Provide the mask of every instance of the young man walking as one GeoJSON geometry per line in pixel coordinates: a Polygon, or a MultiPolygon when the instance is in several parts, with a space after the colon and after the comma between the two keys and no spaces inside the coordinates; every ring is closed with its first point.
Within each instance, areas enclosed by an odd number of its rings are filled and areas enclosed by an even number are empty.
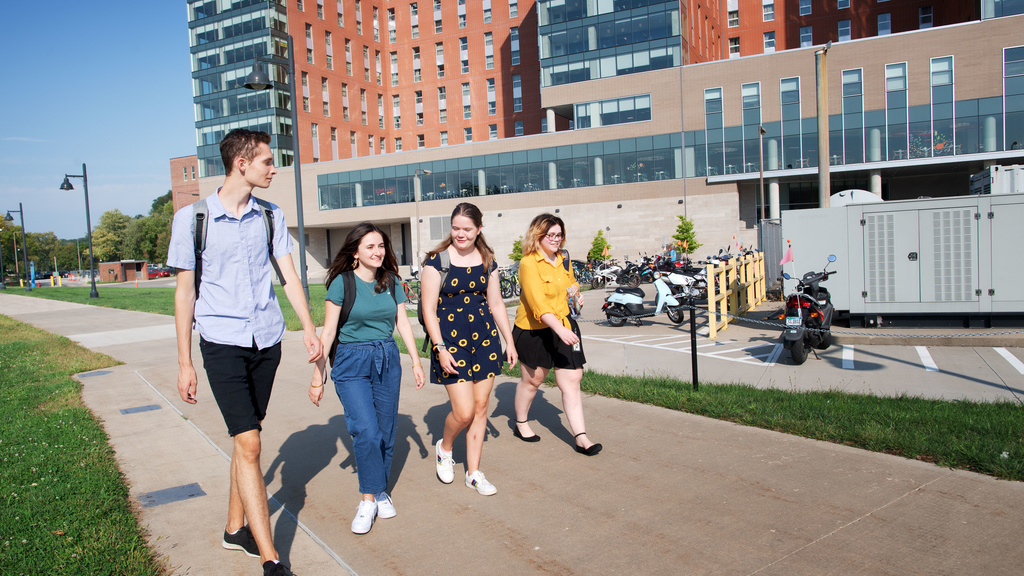
{"type": "Polygon", "coordinates": [[[302,322],[304,343],[311,363],[321,358],[322,350],[291,255],[292,245],[281,209],[272,204],[272,227],[266,223],[267,215],[251,193],[254,188],[268,189],[275,172],[269,134],[236,128],[227,134],[219,146],[227,175],[222,186],[206,202],[206,225],[196,227],[195,204],[179,210],[174,217],[167,264],[178,269],[175,297],[175,318],[179,364],[178,389],[183,402],[197,403],[197,377],[191,354],[193,322],[200,335],[200,348],[211,389],[234,443],[230,471],[230,496],[223,545],[261,559],[265,576],[287,576],[293,573],[280,561],[272,539],[265,484],[260,463],[260,434],[280,357],[285,324],[273,287],[273,258],[280,267],[286,296],[302,322]],[[197,268],[195,234],[201,232],[205,228],[205,245],[197,268]]]}

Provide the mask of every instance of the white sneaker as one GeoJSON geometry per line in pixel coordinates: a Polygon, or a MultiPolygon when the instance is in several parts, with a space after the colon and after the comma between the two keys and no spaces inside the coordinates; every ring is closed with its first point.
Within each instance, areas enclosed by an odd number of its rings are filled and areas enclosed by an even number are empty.
{"type": "Polygon", "coordinates": [[[497,492],[497,488],[487,480],[481,471],[477,470],[471,474],[467,473],[465,482],[467,487],[475,488],[479,494],[487,496],[495,494],[497,492]]]}
{"type": "Polygon", "coordinates": [[[397,513],[391,498],[386,492],[382,492],[376,495],[377,511],[378,518],[386,519],[395,517],[397,513]]]}
{"type": "Polygon", "coordinates": [[[377,502],[362,500],[359,505],[355,516],[352,522],[351,527],[352,532],[358,534],[365,534],[369,532],[377,515],[377,502]]]}
{"type": "Polygon", "coordinates": [[[452,483],[454,479],[454,461],[451,453],[446,453],[442,450],[441,446],[443,439],[437,442],[436,447],[436,472],[439,480],[446,484],[452,483]]]}

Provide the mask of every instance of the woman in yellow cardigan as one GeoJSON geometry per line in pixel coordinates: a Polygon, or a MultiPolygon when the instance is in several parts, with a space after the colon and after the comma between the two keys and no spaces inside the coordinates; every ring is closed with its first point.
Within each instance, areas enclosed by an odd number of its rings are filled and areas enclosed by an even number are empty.
{"type": "Polygon", "coordinates": [[[564,250],[565,226],[562,218],[546,213],[534,218],[523,241],[523,256],[519,266],[519,278],[522,290],[513,333],[513,341],[518,352],[522,375],[516,391],[514,435],[527,443],[541,440],[528,425],[528,413],[538,388],[553,367],[556,383],[562,394],[562,402],[577,452],[591,457],[601,451],[602,445],[591,441],[586,434],[580,386],[585,360],[578,324],[570,315],[569,297],[581,306],[583,299],[564,250]]]}

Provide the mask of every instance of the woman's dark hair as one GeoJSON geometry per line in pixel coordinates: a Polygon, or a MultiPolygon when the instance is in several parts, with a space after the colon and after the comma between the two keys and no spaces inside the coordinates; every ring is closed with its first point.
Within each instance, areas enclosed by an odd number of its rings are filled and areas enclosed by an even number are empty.
{"type": "Polygon", "coordinates": [[[398,277],[398,267],[389,236],[372,222],[362,222],[349,232],[328,270],[325,284],[328,288],[333,280],[343,272],[355,269],[355,255],[361,242],[367,234],[376,232],[381,235],[385,249],[385,254],[381,265],[376,272],[376,281],[375,292],[382,293],[389,287],[389,273],[398,277]]]}
{"type": "MultiPolygon", "coordinates": [[[[482,214],[478,207],[473,204],[466,202],[457,204],[451,215],[451,220],[458,216],[463,216],[469,218],[477,228],[482,228],[482,214]]],[[[475,240],[475,247],[481,255],[483,262],[485,271],[489,271],[494,255],[493,249],[487,243],[481,230],[475,240]]],[[[451,233],[434,248],[426,254],[425,261],[452,245],[451,233]]]]}

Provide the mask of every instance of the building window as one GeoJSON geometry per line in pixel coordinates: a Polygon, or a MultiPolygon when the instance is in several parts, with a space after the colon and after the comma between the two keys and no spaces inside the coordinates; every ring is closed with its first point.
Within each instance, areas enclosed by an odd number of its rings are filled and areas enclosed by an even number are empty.
{"type": "MultiPolygon", "coordinates": [[[[575,108],[575,118],[574,129],[582,129],[642,121],[649,121],[651,117],[650,94],[636,96],[629,96],[621,98],[577,104],[575,108]]],[[[542,133],[547,131],[546,118],[542,118],[542,133]]]]}
{"type": "Polygon", "coordinates": [[[513,18],[518,16],[518,4],[517,0],[509,0],[509,18],[513,18]]]}
{"type": "Polygon", "coordinates": [[[466,28],[467,23],[465,14],[459,14],[458,17],[458,25],[460,29],[462,29],[466,28]]]}
{"type": "Polygon", "coordinates": [[[730,28],[739,26],[739,15],[738,10],[732,10],[728,11],[727,20],[728,24],[727,24],[730,28]]]}
{"type": "MultiPolygon", "coordinates": [[[[540,130],[542,134],[548,132],[547,125],[547,118],[542,116],[541,121],[541,130],[540,130]]],[[[574,129],[574,127],[571,121],[570,122],[570,129],[574,129]]]]}
{"type": "Polygon", "coordinates": [[[468,42],[468,38],[464,37],[459,39],[460,49],[461,73],[465,74],[469,73],[469,61],[468,42]]]}
{"type": "Polygon", "coordinates": [[[809,47],[813,45],[813,39],[812,26],[803,26],[799,28],[800,38],[800,47],[809,47]]]}
{"type": "Polygon", "coordinates": [[[464,141],[468,143],[473,141],[472,131],[472,127],[468,127],[464,129],[464,141]]]}
{"type": "Polygon", "coordinates": [[[729,38],[729,58],[738,58],[740,55],[740,40],[737,36],[737,38],[729,38]]]}
{"type": "Polygon", "coordinates": [[[511,61],[511,65],[519,65],[520,63],[519,27],[512,27],[510,31],[511,61]]]}
{"type": "Polygon", "coordinates": [[[471,98],[470,87],[469,83],[462,83],[462,96],[464,119],[471,119],[471,98]]]}
{"type": "Polygon", "coordinates": [[[763,33],[764,51],[766,53],[770,53],[775,52],[775,31],[767,32],[763,33]]]}
{"type": "Polygon", "coordinates": [[[849,41],[851,38],[851,20],[846,19],[838,21],[838,41],[842,42],[845,41],[849,41]]]}
{"type": "Polygon", "coordinates": [[[850,6],[850,0],[837,0],[837,8],[840,9],[848,9],[850,6]]]}
{"type": "Polygon", "coordinates": [[[726,152],[727,173],[730,165],[734,165],[737,172],[749,172],[757,170],[760,157],[758,148],[759,142],[759,132],[761,124],[761,114],[760,83],[748,83],[741,86],[742,113],[743,131],[743,155],[736,154],[734,157],[728,148],[726,152]]]}
{"type": "Polygon", "coordinates": [[[338,26],[344,28],[344,15],[343,0],[337,0],[338,26]]]}
{"type": "MultiPolygon", "coordinates": [[[[780,90],[782,141],[782,161],[787,169],[809,167],[810,163],[801,153],[801,138],[800,77],[793,77],[780,80],[780,90]]],[[[780,167],[769,165],[765,168],[771,171],[780,167]]]]}
{"type": "Polygon", "coordinates": [[[521,75],[515,73],[512,77],[513,105],[513,112],[522,112],[523,108],[522,98],[521,75]]]}
{"type": "Polygon", "coordinates": [[[878,14],[877,21],[877,35],[881,36],[891,34],[891,15],[888,13],[878,14]]]}
{"type": "Polygon", "coordinates": [[[919,29],[931,28],[933,24],[933,10],[932,6],[919,7],[919,29]]]}
{"type": "Polygon", "coordinates": [[[411,38],[415,39],[419,37],[418,16],[418,4],[414,2],[410,4],[410,12],[411,34],[411,38]]]}
{"type": "Polygon", "coordinates": [[[369,49],[366,45],[363,48],[364,78],[368,83],[370,80],[370,70],[369,49]]]}
{"type": "Polygon", "coordinates": [[[444,54],[443,43],[435,43],[436,62],[437,70],[437,79],[444,79],[444,54]]]}
{"type": "Polygon", "coordinates": [[[485,1],[483,7],[483,23],[490,23],[492,20],[492,14],[490,2],[485,1]]]}
{"type": "Polygon", "coordinates": [[[493,140],[497,139],[498,135],[497,130],[497,124],[490,124],[489,127],[489,139],[493,140]]]}
{"type": "MultiPolygon", "coordinates": [[[[930,65],[931,85],[931,113],[932,125],[923,136],[922,141],[929,142],[933,156],[953,155],[954,151],[954,102],[953,79],[953,57],[932,58],[930,65]]],[[[1007,133],[1010,133],[1009,112],[1007,118],[1007,133]]],[[[1024,52],[1020,56],[1024,60],[1024,52]]],[[[1018,91],[1024,94],[1024,89],[1018,91]]],[[[1024,68],[1020,72],[1024,75],[1024,68]]],[[[912,135],[914,130],[912,125],[912,135]]]]}
{"type": "MultiPolygon", "coordinates": [[[[725,150],[722,111],[723,107],[723,88],[712,88],[704,90],[705,108],[705,139],[707,143],[706,176],[725,174],[725,163],[724,158],[725,150]]],[[[699,176],[706,175],[698,173],[699,176]]]]}
{"type": "MultiPolygon", "coordinates": [[[[909,158],[908,139],[907,69],[906,63],[886,64],[885,71],[886,115],[888,154],[888,160],[901,160],[909,158]]],[[[868,146],[868,160],[873,161],[873,141],[868,146]]]]}
{"type": "Polygon", "coordinates": [[[356,33],[362,36],[362,17],[361,4],[360,0],[355,0],[356,24],[356,33]]]}
{"type": "Polygon", "coordinates": [[[799,15],[803,16],[812,14],[811,0],[799,0],[799,15]]]}
{"type": "Polygon", "coordinates": [[[416,125],[419,126],[423,126],[424,124],[424,116],[422,112],[417,112],[416,115],[416,125]]]}
{"type": "Polygon", "coordinates": [[[523,121],[514,121],[514,132],[515,136],[521,136],[524,134],[523,121]]]}
{"type": "Polygon", "coordinates": [[[443,146],[447,146],[449,142],[448,139],[448,132],[446,131],[441,131],[440,134],[440,145],[443,146]]]}
{"type": "Polygon", "coordinates": [[[414,82],[419,82],[422,80],[421,73],[420,51],[418,47],[417,47],[412,48],[413,54],[413,64],[414,82]]]}
{"type": "Polygon", "coordinates": [[[379,117],[378,124],[379,128],[383,130],[385,126],[385,122],[384,105],[383,95],[378,94],[377,103],[377,112],[379,117]]]}
{"type": "Polygon", "coordinates": [[[775,20],[774,2],[770,3],[763,4],[763,22],[770,22],[775,20]]]}
{"type": "Polygon", "coordinates": [[[317,15],[320,20],[324,19],[323,0],[317,0],[317,15]]]}
{"type": "Polygon", "coordinates": [[[441,4],[440,0],[434,0],[433,7],[434,5],[434,16],[435,34],[439,34],[442,33],[442,19],[441,4]]]}
{"type": "MultiPolygon", "coordinates": [[[[1004,48],[1004,63],[1003,67],[1004,81],[1005,141],[1009,150],[1020,150],[1024,145],[1024,46],[1004,48]]],[[[952,62],[950,62],[950,82],[952,82],[952,62]]]]}
{"type": "Polygon", "coordinates": [[[352,57],[351,42],[348,38],[345,41],[346,71],[349,76],[353,75],[352,74],[352,57]]]}
{"type": "Polygon", "coordinates": [[[486,78],[487,86],[488,116],[492,116],[496,114],[496,103],[495,78],[486,78]]]}
{"type": "Polygon", "coordinates": [[[373,33],[374,41],[380,42],[379,29],[379,10],[377,7],[373,7],[372,16],[373,33]]]}
{"type": "Polygon", "coordinates": [[[398,52],[391,52],[390,56],[391,64],[391,86],[398,86],[399,82],[398,65],[398,52]]]}
{"type": "Polygon", "coordinates": [[[493,45],[493,36],[491,32],[485,32],[485,59],[486,69],[490,70],[494,68],[493,45]]]}
{"type": "Polygon", "coordinates": [[[418,134],[417,137],[417,148],[423,149],[425,146],[424,134],[418,134]]]}
{"type": "Polygon", "coordinates": [[[297,10],[302,11],[304,11],[303,2],[302,0],[297,0],[296,2],[296,6],[297,10]]]}
{"type": "MultiPolygon", "coordinates": [[[[843,131],[837,142],[836,134],[830,132],[830,143],[829,148],[832,154],[829,160],[830,164],[851,164],[864,162],[864,124],[863,101],[863,71],[860,69],[842,70],[843,131]]],[[[879,156],[884,157],[884,151],[879,151],[879,156]]]]}
{"type": "Polygon", "coordinates": [[[396,28],[395,9],[391,7],[388,11],[388,20],[389,38],[389,42],[395,43],[397,39],[396,32],[396,28]]]}
{"type": "Polygon", "coordinates": [[[397,137],[396,139],[395,137],[395,151],[402,151],[402,139],[401,137],[397,137]]]}

